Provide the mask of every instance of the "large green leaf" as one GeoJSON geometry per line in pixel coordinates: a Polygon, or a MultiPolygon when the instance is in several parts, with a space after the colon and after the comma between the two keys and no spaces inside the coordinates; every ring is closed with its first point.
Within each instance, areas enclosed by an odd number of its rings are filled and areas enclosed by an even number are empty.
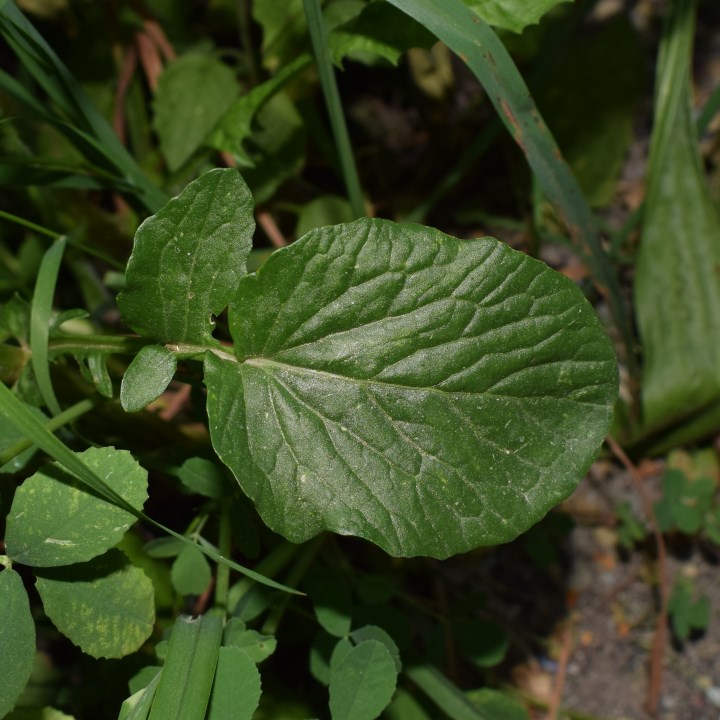
{"type": "Polygon", "coordinates": [[[120,550],[112,550],[104,555],[91,561],[62,568],[47,568],[36,571],[37,587],[46,613],[58,629],[85,652],[94,657],[119,658],[137,650],[151,634],[155,616],[153,589],[152,582],[140,569],[131,565],[120,550]]]}
{"type": "MultiPolygon", "coordinates": [[[[659,61],[656,94],[656,117],[651,144],[646,201],[640,249],[636,270],[635,296],[637,317],[644,357],[642,400],[645,433],[658,432],[698,416],[720,401],[720,283],[717,278],[720,265],[720,214],[708,191],[701,160],[692,109],[691,66],[691,49],[694,36],[694,1],[678,0],[671,5],[659,61]]],[[[717,416],[697,425],[693,436],[683,438],[687,443],[717,429],[717,416]]]]}
{"type": "Polygon", "coordinates": [[[295,244],[274,254],[256,274],[243,278],[229,314],[237,359],[209,352],[205,359],[209,422],[213,445],[271,528],[297,543],[325,530],[366,537],[394,555],[429,555],[440,557],[515,538],[572,491],[594,457],[608,427],[617,387],[614,352],[593,310],[570,281],[536,261],[490,238],[464,242],[425,227],[367,219],[311,232],[295,244]]]}
{"type": "Polygon", "coordinates": [[[0,656],[0,717],[4,717],[11,711],[28,682],[32,671],[35,654],[35,628],[29,605],[29,601],[21,577],[11,568],[0,569],[0,646],[2,650],[0,656]]]}
{"type": "Polygon", "coordinates": [[[118,297],[118,305],[126,323],[140,334],[165,342],[212,342],[213,317],[225,309],[245,271],[254,229],[252,197],[245,183],[236,171],[229,169],[215,169],[189,184],[182,193],[141,225],[136,234],[134,247],[126,272],[126,288],[118,297]]]}
{"type": "Polygon", "coordinates": [[[545,13],[555,6],[573,0],[463,0],[463,2],[481,17],[488,24],[516,32],[520,32],[527,26],[538,22],[545,13]]]}
{"type": "Polygon", "coordinates": [[[233,70],[214,56],[197,52],[190,52],[170,64],[160,76],[154,102],[154,125],[159,137],[161,149],[171,171],[179,169],[203,143],[220,119],[232,104],[240,92],[233,70]]]}
{"type": "MultiPolygon", "coordinates": [[[[44,467],[20,486],[14,497],[12,507],[7,519],[6,552],[14,561],[37,567],[58,566],[85,561],[103,553],[120,541],[124,533],[137,519],[133,514],[108,502],[90,491],[79,479],[55,462],[44,467]]],[[[79,458],[109,483],[111,487],[136,509],[141,510],[147,497],[147,473],[128,452],[109,447],[105,448],[91,448],[79,454],[79,458]]]]}

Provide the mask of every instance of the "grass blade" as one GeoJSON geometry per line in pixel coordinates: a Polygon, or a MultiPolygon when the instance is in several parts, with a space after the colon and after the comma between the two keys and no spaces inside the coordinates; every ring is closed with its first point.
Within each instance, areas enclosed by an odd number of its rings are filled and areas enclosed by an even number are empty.
{"type": "Polygon", "coordinates": [[[320,0],[303,0],[307,20],[321,84],[326,103],[332,129],[354,218],[359,218],[365,216],[364,201],[343,112],[327,40],[326,31],[322,15],[320,0]]]}
{"type": "Polygon", "coordinates": [[[31,364],[41,396],[52,415],[59,415],[61,410],[55,394],[50,376],[48,350],[48,341],[51,316],[57,278],[67,241],[67,237],[62,237],[51,245],[44,255],[39,268],[31,306],[30,321],[30,332],[31,364]]]}
{"type": "Polygon", "coordinates": [[[469,699],[447,678],[436,668],[429,664],[415,664],[404,667],[403,671],[418,687],[426,695],[452,720],[497,720],[490,717],[480,709],[473,705],[469,699]]]}
{"type": "Polygon", "coordinates": [[[223,623],[219,616],[210,614],[195,618],[180,616],[174,624],[164,665],[160,676],[160,680],[148,720],[203,720],[209,700],[222,638],[223,623]]]}
{"type": "Polygon", "coordinates": [[[482,84],[504,123],[523,152],[549,200],[564,218],[573,244],[592,276],[598,288],[607,298],[625,347],[627,364],[635,377],[634,341],[631,327],[614,270],[600,243],[599,231],[595,219],[578,183],[561,154],[548,128],[539,113],[525,83],[505,47],[491,28],[459,0],[444,0],[442,4],[431,0],[387,0],[430,30],[465,62],[482,84]]]}
{"type": "MultiPolygon", "coordinates": [[[[147,178],[115,134],[111,127],[85,94],[82,88],[59,58],[18,8],[12,3],[0,4],[0,32],[17,56],[23,66],[43,89],[57,108],[80,130],[96,140],[105,160],[105,164],[116,170],[134,185],[134,195],[149,211],[155,212],[167,202],[167,196],[147,178]]],[[[47,112],[42,112],[43,116],[47,117],[47,112]]]]}

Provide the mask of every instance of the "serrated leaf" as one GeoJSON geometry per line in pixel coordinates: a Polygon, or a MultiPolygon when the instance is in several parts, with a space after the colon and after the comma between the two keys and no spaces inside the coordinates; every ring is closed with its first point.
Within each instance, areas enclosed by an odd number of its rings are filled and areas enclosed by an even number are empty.
{"type": "Polygon", "coordinates": [[[175,353],[163,346],[143,346],[129,365],[123,377],[120,394],[120,400],[123,407],[127,412],[137,412],[159,397],[165,390],[175,374],[177,367],[177,358],[175,353]]]}
{"type": "Polygon", "coordinates": [[[380,641],[368,640],[361,643],[348,652],[337,666],[331,667],[330,691],[330,708],[332,720],[372,720],[378,716],[391,700],[396,687],[397,673],[393,659],[384,645],[380,641]]]}
{"type": "Polygon", "coordinates": [[[234,647],[220,647],[218,661],[208,711],[207,720],[251,720],[260,700],[261,690],[261,682],[260,675],[255,664],[242,649],[234,647]]]}
{"type": "Polygon", "coordinates": [[[607,431],[617,390],[614,352],[593,310],[571,282],[543,264],[490,238],[462,242],[429,228],[367,219],[315,231],[269,258],[257,274],[243,278],[229,313],[237,362],[208,352],[205,365],[211,439],[220,458],[229,466],[269,527],[297,543],[325,530],[367,538],[393,555],[429,555],[441,558],[482,545],[508,541],[525,530],[571,492],[594,457],[607,431]]]}
{"type": "Polygon", "coordinates": [[[204,555],[195,547],[185,545],[173,563],[171,571],[171,578],[173,586],[179,594],[188,595],[200,595],[209,585],[211,578],[211,570],[208,562],[204,555]]]}
{"type": "Polygon", "coordinates": [[[211,147],[230,153],[234,156],[240,167],[253,167],[254,163],[243,147],[243,143],[251,137],[253,122],[258,112],[268,101],[275,94],[299,72],[310,65],[312,59],[310,55],[303,55],[282,68],[275,76],[257,86],[234,102],[220,120],[218,126],[208,139],[208,143],[211,147]]]}
{"type": "Polygon", "coordinates": [[[62,568],[36,569],[37,586],[46,614],[60,631],[86,653],[94,657],[119,658],[137,650],[151,634],[155,616],[153,587],[149,578],[139,569],[130,564],[124,554],[118,550],[111,550],[104,555],[89,561],[62,568]]]}
{"type": "Polygon", "coordinates": [[[28,598],[21,577],[11,567],[0,570],[0,646],[2,650],[0,656],[0,717],[5,717],[13,708],[28,682],[32,672],[36,649],[35,644],[35,629],[28,598]]]}
{"type": "Polygon", "coordinates": [[[239,89],[234,72],[215,56],[195,52],[186,54],[169,64],[160,76],[154,100],[154,126],[160,140],[160,148],[172,173],[182,167],[202,144],[237,96],[239,89]]]}
{"type": "Polygon", "coordinates": [[[394,65],[397,65],[403,53],[410,48],[418,47],[428,49],[437,42],[435,36],[420,24],[396,8],[385,3],[372,2],[367,5],[357,17],[333,30],[329,37],[328,42],[333,62],[341,67],[344,57],[357,52],[370,53],[382,57],[394,65]]]}
{"type": "MultiPolygon", "coordinates": [[[[137,519],[134,515],[97,496],[72,474],[56,463],[50,463],[25,481],[17,490],[7,522],[6,539],[6,552],[14,561],[37,567],[57,566],[86,561],[103,553],[121,540],[125,532],[137,519]]],[[[131,505],[141,511],[147,496],[147,473],[127,451],[108,448],[91,448],[77,455],[131,505]]]]}
{"type": "Polygon", "coordinates": [[[526,26],[537,23],[545,13],[555,6],[573,0],[463,0],[463,2],[488,24],[520,33],[526,26]]]}
{"type": "Polygon", "coordinates": [[[126,272],[126,288],[118,297],[118,305],[126,323],[140,334],[164,342],[212,343],[213,317],[225,309],[245,271],[254,229],[252,198],[246,184],[236,171],[229,169],[215,169],[186,186],[182,193],[141,225],[136,234],[134,247],[126,272]]]}

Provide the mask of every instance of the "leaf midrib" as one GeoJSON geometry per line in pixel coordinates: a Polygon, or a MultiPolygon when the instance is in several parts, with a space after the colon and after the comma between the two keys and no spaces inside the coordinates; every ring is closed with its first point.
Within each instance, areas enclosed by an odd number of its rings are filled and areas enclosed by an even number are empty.
{"type": "MultiPolygon", "coordinates": [[[[568,398],[560,398],[550,395],[514,396],[485,390],[476,392],[453,390],[446,390],[433,385],[423,386],[404,385],[374,378],[358,378],[309,367],[295,365],[263,357],[251,357],[240,361],[233,359],[241,366],[246,365],[266,371],[273,368],[296,374],[309,374],[331,379],[337,381],[355,383],[362,386],[378,385],[402,391],[427,392],[441,395],[445,397],[473,397],[486,396],[521,402],[545,399],[559,402],[568,400],[568,398]]],[[[607,404],[570,399],[575,404],[602,408],[607,404]]],[[[550,363],[543,363],[533,366],[533,368],[564,361],[555,360],[550,363]]],[[[582,362],[576,360],[572,362],[582,362]]]]}

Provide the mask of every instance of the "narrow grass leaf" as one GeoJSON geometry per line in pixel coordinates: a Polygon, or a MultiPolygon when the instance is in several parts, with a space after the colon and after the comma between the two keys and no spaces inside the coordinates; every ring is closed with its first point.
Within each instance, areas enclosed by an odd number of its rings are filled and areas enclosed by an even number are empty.
{"type": "Polygon", "coordinates": [[[219,344],[213,339],[214,317],[226,308],[246,270],[246,261],[251,248],[254,226],[252,198],[246,184],[237,172],[231,169],[215,169],[190,184],[155,215],[147,219],[137,231],[133,251],[126,270],[126,287],[118,297],[118,305],[125,322],[141,335],[153,338],[161,342],[219,344]]]}
{"type": "Polygon", "coordinates": [[[422,692],[434,702],[450,720],[497,720],[497,715],[473,704],[461,690],[432,665],[428,664],[412,664],[404,668],[404,672],[422,692]]]}
{"type": "MultiPolygon", "coordinates": [[[[56,54],[17,7],[9,1],[0,8],[0,32],[17,56],[23,67],[46,92],[54,105],[83,133],[94,139],[99,152],[98,163],[126,178],[133,186],[133,194],[151,212],[157,211],[166,201],[166,195],[146,177],[103,116],[90,101],[82,88],[56,54]]],[[[48,117],[47,109],[43,109],[41,116],[48,117]]],[[[24,93],[26,100],[30,93],[24,93]]]]}
{"type": "Polygon", "coordinates": [[[146,687],[136,692],[124,701],[122,704],[118,720],[147,720],[150,712],[160,678],[160,673],[159,671],[146,687]]]}
{"type": "Polygon", "coordinates": [[[243,278],[229,316],[237,360],[206,353],[205,369],[212,443],[270,527],[296,543],[325,530],[367,538],[392,554],[444,557],[482,545],[507,541],[521,533],[570,493],[594,458],[607,431],[617,390],[615,354],[593,310],[573,283],[542,264],[490,238],[463,242],[428,228],[376,220],[363,220],[315,231],[269,258],[257,274],[243,278]]]}
{"type": "Polygon", "coordinates": [[[384,644],[375,640],[366,640],[350,650],[336,666],[331,667],[329,691],[330,699],[329,703],[332,720],[375,720],[390,702],[395,691],[397,679],[397,672],[394,661],[384,644]]]}
{"type": "Polygon", "coordinates": [[[251,720],[260,700],[261,692],[261,678],[255,663],[244,650],[236,647],[221,647],[206,720],[251,720]]]}
{"type": "Polygon", "coordinates": [[[4,717],[12,710],[30,678],[36,651],[35,644],[35,627],[30,609],[29,600],[20,575],[9,567],[0,570],[0,640],[0,679],[0,717],[4,717]]]}
{"type": "Polygon", "coordinates": [[[88,562],[61,568],[36,568],[37,586],[45,612],[59,630],[86,653],[96,658],[120,658],[138,649],[151,634],[155,617],[154,593],[152,583],[142,570],[132,565],[120,550],[113,550],[88,562]]]}
{"type": "Polygon", "coordinates": [[[163,346],[154,345],[143,347],[133,359],[123,377],[120,394],[120,400],[124,410],[128,412],[134,412],[139,411],[158,398],[166,389],[175,374],[177,367],[177,357],[175,353],[163,346]]]}
{"type": "MultiPolygon", "coordinates": [[[[88,492],[86,486],[75,476],[55,463],[47,465],[24,482],[16,491],[7,521],[6,540],[6,552],[14,561],[36,567],[59,566],[86,561],[105,552],[121,540],[125,532],[137,520],[136,515],[107,502],[104,498],[88,492]]],[[[147,473],[128,451],[106,448],[91,448],[79,454],[80,460],[100,476],[137,511],[141,510],[147,497],[147,473]]]]}
{"type": "Polygon", "coordinates": [[[53,415],[58,415],[61,411],[51,382],[48,352],[48,341],[56,283],[62,259],[68,238],[62,237],[51,245],[44,255],[39,268],[31,306],[30,321],[30,331],[31,363],[37,384],[46,406],[53,415]]]}
{"type": "Polygon", "coordinates": [[[365,213],[364,200],[340,97],[335,76],[320,0],[303,0],[307,23],[311,38],[320,81],[327,108],[334,139],[351,207],[355,217],[363,217],[365,213]]]}
{"type": "Polygon", "coordinates": [[[222,635],[222,621],[218,615],[205,615],[195,618],[180,616],[175,622],[156,695],[148,720],[204,720],[209,700],[219,653],[222,635]]]}

